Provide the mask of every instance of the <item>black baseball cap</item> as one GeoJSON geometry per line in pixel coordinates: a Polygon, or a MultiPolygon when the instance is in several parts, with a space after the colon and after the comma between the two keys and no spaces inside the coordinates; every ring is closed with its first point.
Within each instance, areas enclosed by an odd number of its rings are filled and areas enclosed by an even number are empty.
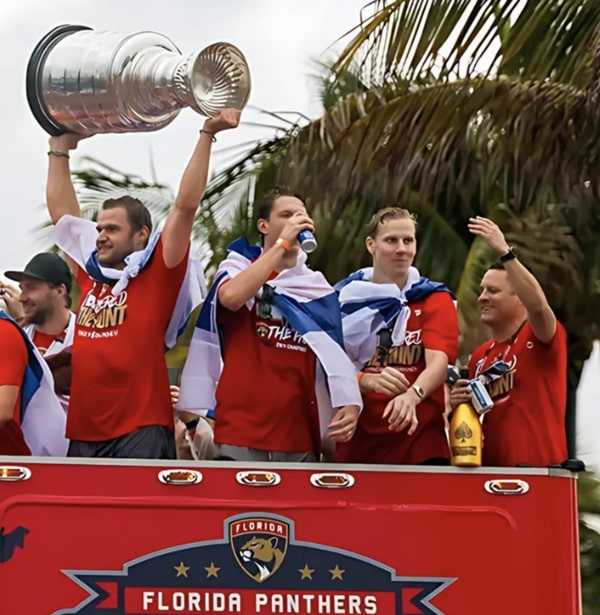
{"type": "Polygon", "coordinates": [[[66,286],[67,292],[71,292],[71,273],[67,264],[61,257],[54,253],[48,252],[44,252],[36,255],[30,260],[23,271],[7,271],[3,274],[8,278],[15,281],[20,281],[26,277],[37,279],[57,286],[63,284],[66,286]]]}

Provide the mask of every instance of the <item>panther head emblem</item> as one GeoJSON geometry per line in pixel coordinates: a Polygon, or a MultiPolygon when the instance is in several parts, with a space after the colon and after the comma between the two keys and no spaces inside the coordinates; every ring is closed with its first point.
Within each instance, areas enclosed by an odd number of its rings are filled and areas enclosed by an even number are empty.
{"type": "Polygon", "coordinates": [[[242,546],[239,551],[239,555],[241,559],[245,564],[248,572],[256,581],[261,582],[271,576],[280,566],[284,558],[284,553],[278,546],[279,539],[274,536],[268,538],[258,537],[254,536],[244,544],[242,546]],[[253,569],[257,572],[252,574],[253,569]]]}
{"type": "Polygon", "coordinates": [[[228,525],[229,544],[236,562],[244,572],[257,583],[263,583],[272,576],[281,568],[287,552],[290,537],[291,527],[287,519],[269,515],[259,516],[253,516],[240,515],[232,519],[228,525]]]}
{"type": "Polygon", "coordinates": [[[269,327],[261,323],[256,325],[256,332],[259,337],[263,338],[267,338],[269,334],[269,327]]]}

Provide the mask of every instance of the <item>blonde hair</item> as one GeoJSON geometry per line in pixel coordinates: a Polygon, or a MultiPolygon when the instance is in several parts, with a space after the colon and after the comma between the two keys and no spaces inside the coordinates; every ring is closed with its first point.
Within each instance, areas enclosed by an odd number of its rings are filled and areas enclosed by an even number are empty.
{"type": "Polygon", "coordinates": [[[380,226],[385,224],[388,220],[403,219],[412,221],[416,231],[417,223],[417,219],[415,215],[406,209],[398,207],[387,207],[377,211],[372,217],[367,226],[367,236],[374,239],[376,236],[380,226]]]}

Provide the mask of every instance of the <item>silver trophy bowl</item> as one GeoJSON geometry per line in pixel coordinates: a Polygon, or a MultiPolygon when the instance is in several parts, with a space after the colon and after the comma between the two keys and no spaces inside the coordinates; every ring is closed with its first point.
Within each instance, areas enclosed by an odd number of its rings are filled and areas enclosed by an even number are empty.
{"type": "Polygon", "coordinates": [[[213,117],[226,108],[242,109],[248,100],[251,84],[249,68],[242,52],[231,44],[220,42],[185,57],[169,39],[155,32],[99,32],[80,25],[62,25],[52,30],[38,43],[29,60],[26,77],[27,99],[32,112],[39,124],[51,135],[73,132],[84,135],[157,130],[169,124],[183,107],[190,107],[200,114],[213,117]]]}

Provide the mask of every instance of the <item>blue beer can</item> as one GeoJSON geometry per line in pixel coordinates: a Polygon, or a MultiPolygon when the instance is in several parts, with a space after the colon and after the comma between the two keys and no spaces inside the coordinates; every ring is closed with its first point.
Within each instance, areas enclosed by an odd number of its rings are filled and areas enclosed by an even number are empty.
{"type": "Polygon", "coordinates": [[[315,237],[313,233],[309,230],[302,230],[298,235],[298,240],[302,249],[306,253],[310,253],[314,251],[317,247],[317,242],[315,237]]]}

